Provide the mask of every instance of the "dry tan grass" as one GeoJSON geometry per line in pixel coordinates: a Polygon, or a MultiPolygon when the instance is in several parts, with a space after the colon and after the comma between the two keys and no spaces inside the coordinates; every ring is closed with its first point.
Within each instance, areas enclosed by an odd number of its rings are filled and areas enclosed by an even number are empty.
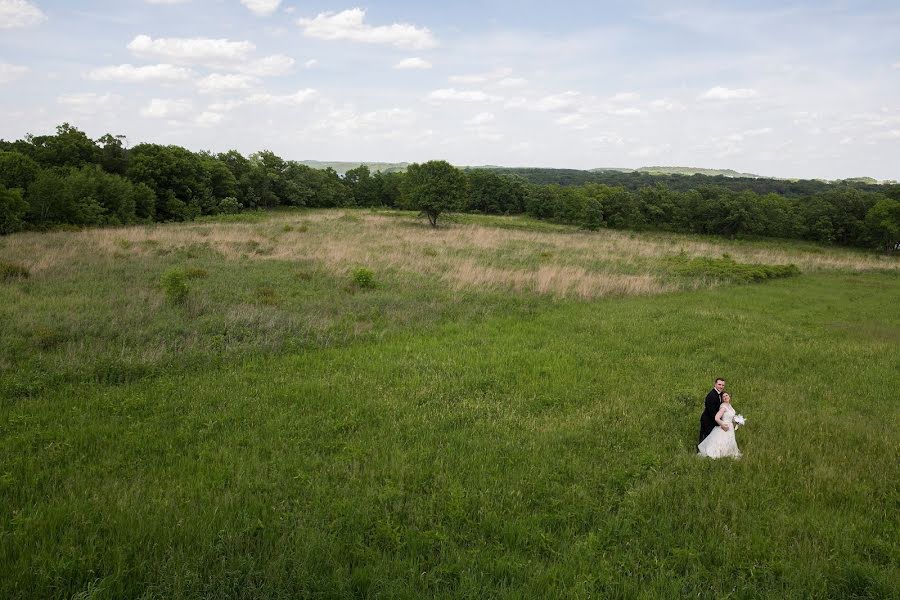
{"type": "Polygon", "coordinates": [[[527,291],[540,294],[589,298],[611,295],[636,295],[662,293],[689,284],[667,281],[663,260],[680,252],[693,257],[717,257],[726,252],[739,262],[774,264],[795,263],[802,271],[900,269],[898,259],[842,249],[823,249],[803,246],[781,249],[764,244],[728,244],[695,239],[688,236],[631,233],[608,230],[593,232],[540,232],[472,224],[455,224],[435,230],[410,217],[341,210],[323,210],[300,213],[274,213],[266,221],[251,223],[195,223],[40,234],[27,232],[6,237],[0,256],[9,256],[36,273],[101,256],[112,257],[153,255],[188,249],[211,250],[226,260],[242,259],[303,261],[341,275],[358,266],[431,275],[456,288],[527,291]]]}

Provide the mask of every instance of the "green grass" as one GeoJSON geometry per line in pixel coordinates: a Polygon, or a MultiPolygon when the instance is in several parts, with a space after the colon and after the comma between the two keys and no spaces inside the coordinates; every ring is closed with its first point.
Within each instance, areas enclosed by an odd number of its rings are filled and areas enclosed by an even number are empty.
{"type": "Polygon", "coordinates": [[[360,292],[350,285],[352,270],[336,272],[317,262],[221,258],[201,245],[154,256],[77,255],[75,261],[0,285],[0,458],[0,598],[579,597],[753,597],[889,598],[900,591],[897,464],[900,372],[900,279],[895,272],[821,272],[749,285],[587,301],[477,289],[454,291],[429,275],[374,268],[375,288],[360,292]],[[735,406],[749,421],[738,434],[742,461],[706,461],[693,456],[702,399],[715,376],[726,376],[735,406]],[[183,304],[166,304],[159,276],[171,267],[185,268],[189,292],[183,304]]]}

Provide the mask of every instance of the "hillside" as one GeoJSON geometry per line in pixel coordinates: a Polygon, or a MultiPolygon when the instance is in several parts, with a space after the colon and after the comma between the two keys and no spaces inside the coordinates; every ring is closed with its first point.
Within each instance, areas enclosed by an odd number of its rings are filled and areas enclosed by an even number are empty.
{"type": "Polygon", "coordinates": [[[650,166],[637,169],[637,171],[651,174],[670,175],[682,175],[693,176],[691,175],[719,176],[735,178],[760,178],[777,179],[770,177],[747,173],[738,172],[732,169],[715,169],[688,167],[666,166],[650,166]]]}
{"type": "Polygon", "coordinates": [[[363,165],[367,166],[373,173],[377,171],[386,172],[401,172],[405,171],[409,163],[404,162],[398,163],[374,162],[331,161],[302,160],[298,163],[317,169],[323,169],[330,168],[336,171],[340,175],[344,175],[347,171],[363,165]]]}

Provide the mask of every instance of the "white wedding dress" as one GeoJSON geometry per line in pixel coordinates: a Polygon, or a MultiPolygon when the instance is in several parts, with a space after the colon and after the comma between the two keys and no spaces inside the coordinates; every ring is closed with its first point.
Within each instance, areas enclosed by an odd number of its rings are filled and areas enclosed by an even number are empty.
{"type": "Polygon", "coordinates": [[[729,403],[726,407],[721,420],[730,425],[729,430],[725,432],[718,424],[712,431],[698,446],[699,455],[713,458],[717,458],[729,456],[735,458],[741,458],[741,453],[737,445],[733,420],[736,412],[729,403]]]}

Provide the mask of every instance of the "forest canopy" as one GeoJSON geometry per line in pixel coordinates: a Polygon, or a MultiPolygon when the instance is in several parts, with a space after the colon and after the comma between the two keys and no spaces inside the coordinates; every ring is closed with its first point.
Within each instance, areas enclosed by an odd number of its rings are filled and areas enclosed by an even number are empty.
{"type": "Polygon", "coordinates": [[[107,134],[95,140],[66,122],[52,135],[30,136],[14,141],[0,140],[0,235],[22,230],[44,230],[65,226],[113,226],[143,223],[190,220],[200,216],[285,206],[308,207],[387,207],[420,209],[434,226],[441,211],[463,211],[490,214],[522,214],[591,229],[602,228],[665,231],[730,236],[761,236],[799,239],[892,251],[900,244],[900,184],[877,185],[864,181],[827,182],[639,172],[482,168],[460,170],[442,161],[410,165],[407,172],[373,172],[363,164],[340,175],[332,168],[317,169],[264,150],[245,156],[235,150],[220,153],[194,152],[178,146],[142,143],[130,148],[123,143],[124,136],[107,134]]]}

